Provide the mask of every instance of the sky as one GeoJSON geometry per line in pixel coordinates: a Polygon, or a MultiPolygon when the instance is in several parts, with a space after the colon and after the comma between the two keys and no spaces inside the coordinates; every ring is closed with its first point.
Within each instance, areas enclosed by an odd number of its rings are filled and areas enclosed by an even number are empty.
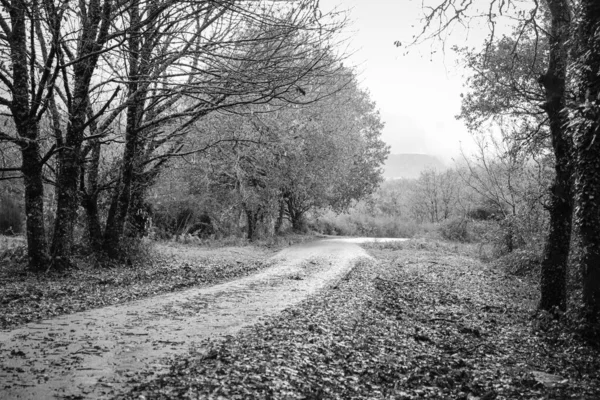
{"type": "Polygon", "coordinates": [[[349,63],[356,66],[363,89],[367,89],[379,108],[385,127],[381,138],[390,145],[392,154],[405,153],[417,153],[435,155],[448,162],[460,155],[461,145],[467,154],[473,147],[473,140],[463,123],[454,117],[460,112],[461,99],[460,94],[466,90],[463,85],[467,71],[458,63],[458,59],[450,48],[452,44],[468,44],[472,46],[483,41],[487,33],[485,28],[471,28],[467,35],[465,30],[455,31],[446,44],[446,51],[442,50],[441,42],[430,42],[416,46],[406,47],[422,26],[421,0],[320,0],[322,11],[335,9],[348,9],[351,24],[344,34],[348,39],[351,53],[349,63]],[[395,40],[403,43],[399,48],[394,45],[395,40]]]}

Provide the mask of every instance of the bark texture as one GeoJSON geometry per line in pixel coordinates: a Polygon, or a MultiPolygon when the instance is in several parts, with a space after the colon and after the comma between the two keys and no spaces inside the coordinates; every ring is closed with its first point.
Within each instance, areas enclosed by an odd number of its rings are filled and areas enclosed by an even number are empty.
{"type": "Polygon", "coordinates": [[[8,39],[10,47],[12,67],[12,100],[10,108],[17,131],[22,139],[18,142],[21,148],[22,158],[22,172],[24,177],[25,191],[25,205],[29,268],[37,272],[45,269],[48,261],[46,235],[44,223],[44,192],[42,176],[43,162],[40,152],[39,133],[39,128],[36,116],[37,110],[35,99],[31,99],[29,87],[31,78],[28,67],[29,63],[26,26],[26,18],[27,2],[16,0],[9,4],[9,11],[12,27],[12,31],[8,39]]]}
{"type": "Polygon", "coordinates": [[[551,27],[549,39],[550,51],[548,68],[545,74],[539,80],[545,89],[546,101],[543,107],[547,114],[549,122],[551,137],[555,158],[555,178],[551,189],[549,230],[544,251],[542,263],[540,308],[549,311],[558,309],[564,311],[566,307],[567,293],[566,289],[567,267],[571,239],[572,217],[572,166],[570,160],[572,156],[572,144],[567,132],[566,95],[566,86],[568,59],[568,53],[567,44],[570,36],[571,24],[571,13],[568,0],[546,0],[551,16],[551,27]]]}

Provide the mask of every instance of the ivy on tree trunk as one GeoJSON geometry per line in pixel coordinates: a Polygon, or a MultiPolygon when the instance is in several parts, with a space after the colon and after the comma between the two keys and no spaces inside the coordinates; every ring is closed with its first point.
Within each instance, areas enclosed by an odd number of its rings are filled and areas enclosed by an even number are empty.
{"type": "Polygon", "coordinates": [[[581,5],[581,17],[578,32],[578,62],[576,66],[579,70],[579,106],[576,114],[574,139],[575,143],[576,200],[575,221],[581,249],[579,261],[583,280],[583,298],[586,312],[590,322],[597,322],[600,311],[600,153],[600,36],[600,3],[596,0],[582,0],[581,5]]]}
{"type": "Polygon", "coordinates": [[[549,311],[556,309],[565,311],[567,295],[566,287],[567,267],[571,238],[572,214],[572,169],[570,161],[572,154],[572,145],[567,133],[566,96],[566,80],[568,60],[568,54],[567,43],[570,36],[571,20],[569,2],[565,0],[547,0],[551,16],[551,31],[549,37],[550,54],[546,73],[538,79],[545,89],[546,102],[543,107],[548,117],[552,144],[555,157],[555,177],[551,189],[549,213],[549,229],[543,255],[541,277],[541,293],[540,308],[549,311]]]}

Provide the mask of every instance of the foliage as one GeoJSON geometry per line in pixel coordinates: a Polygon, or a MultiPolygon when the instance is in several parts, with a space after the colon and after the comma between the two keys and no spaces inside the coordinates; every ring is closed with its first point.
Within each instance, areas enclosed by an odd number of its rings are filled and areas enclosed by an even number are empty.
{"type": "Polygon", "coordinates": [[[468,231],[468,220],[461,218],[456,218],[452,219],[449,219],[440,224],[440,232],[443,238],[447,240],[461,242],[465,242],[469,240],[468,231]]]}
{"type": "Polygon", "coordinates": [[[592,398],[600,396],[599,351],[583,343],[574,332],[554,321],[532,325],[529,316],[535,306],[535,288],[464,257],[430,251],[377,249],[384,244],[372,246],[378,262],[361,261],[346,278],[322,294],[221,342],[206,342],[188,356],[171,360],[171,372],[138,387],[120,399],[173,399],[187,396],[200,399],[223,397],[235,399],[240,398],[393,398],[406,399],[429,398],[592,398]]]}
{"type": "Polygon", "coordinates": [[[411,238],[426,228],[422,225],[420,226],[413,221],[399,217],[392,217],[384,215],[373,216],[367,214],[363,214],[360,210],[356,208],[347,213],[337,215],[331,211],[318,216],[314,217],[314,221],[310,223],[310,228],[318,232],[329,235],[373,237],[406,238],[411,238]]]}
{"type": "Polygon", "coordinates": [[[373,192],[381,179],[381,166],[388,151],[386,146],[380,139],[382,125],[374,105],[363,90],[358,87],[354,74],[347,70],[342,70],[324,87],[307,87],[302,90],[314,92],[318,96],[328,96],[313,104],[289,106],[285,104],[239,107],[234,114],[214,114],[195,125],[198,132],[209,132],[196,142],[190,142],[190,148],[204,147],[202,154],[192,155],[173,165],[161,175],[152,191],[152,203],[168,209],[184,200],[189,204],[195,204],[195,213],[206,212],[215,223],[217,231],[224,235],[237,234],[242,227],[250,238],[272,235],[283,230],[286,223],[297,231],[302,231],[306,225],[305,217],[309,211],[321,208],[330,208],[340,211],[348,208],[351,203],[373,192]],[[179,189],[172,188],[177,180],[179,189]]]}
{"type": "Polygon", "coordinates": [[[532,278],[532,279],[539,278],[542,258],[538,249],[526,249],[519,249],[504,255],[495,260],[493,264],[498,267],[502,268],[509,273],[518,276],[532,278]]]}

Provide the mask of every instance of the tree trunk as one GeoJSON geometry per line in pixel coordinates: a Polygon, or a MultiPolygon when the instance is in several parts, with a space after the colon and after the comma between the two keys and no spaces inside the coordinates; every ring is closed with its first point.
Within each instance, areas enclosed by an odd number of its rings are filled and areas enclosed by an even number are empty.
{"type": "Polygon", "coordinates": [[[145,61],[141,55],[141,27],[140,4],[138,0],[133,0],[129,9],[130,23],[133,28],[129,34],[128,39],[129,50],[128,59],[129,68],[128,75],[128,95],[134,95],[131,103],[127,108],[127,115],[125,131],[125,144],[119,189],[113,199],[107,220],[103,244],[103,248],[109,256],[113,257],[117,256],[121,239],[123,235],[126,220],[129,209],[135,170],[136,154],[138,150],[139,134],[138,130],[141,117],[140,112],[143,108],[144,94],[139,91],[140,86],[139,82],[141,70],[140,63],[145,61]]]}
{"type": "Polygon", "coordinates": [[[77,215],[77,210],[80,204],[78,184],[79,180],[81,139],[70,140],[67,138],[66,146],[59,153],[58,160],[59,164],[56,187],[57,195],[57,203],[51,252],[53,264],[60,268],[68,265],[72,250],[74,235],[74,231],[77,215]]]}
{"type": "Polygon", "coordinates": [[[300,210],[295,207],[295,201],[290,195],[287,199],[287,210],[290,221],[292,225],[293,232],[301,233],[305,231],[304,212],[300,210]]]}
{"type": "Polygon", "coordinates": [[[134,180],[135,166],[138,141],[136,121],[138,117],[138,107],[134,105],[129,108],[128,113],[128,119],[126,131],[126,141],[120,183],[117,188],[108,214],[105,231],[103,244],[103,248],[109,256],[113,257],[117,255],[118,250],[123,233],[130,205],[134,180]]]}
{"type": "Polygon", "coordinates": [[[24,147],[22,151],[22,170],[24,178],[25,190],[25,200],[26,228],[28,252],[28,266],[30,270],[38,272],[45,270],[49,262],[49,257],[47,251],[47,246],[46,233],[44,223],[44,192],[42,176],[42,170],[43,166],[39,156],[39,146],[37,142],[32,142],[24,147]]]}
{"type": "Polygon", "coordinates": [[[541,310],[552,311],[557,309],[562,311],[566,310],[567,290],[566,291],[567,269],[571,238],[572,212],[572,203],[570,190],[571,180],[571,173],[565,173],[563,169],[557,165],[557,171],[551,194],[549,230],[546,240],[541,267],[541,297],[539,306],[541,310]]]}
{"type": "Polygon", "coordinates": [[[282,228],[285,215],[285,204],[283,199],[281,199],[279,203],[279,207],[278,216],[275,225],[274,230],[275,234],[277,234],[281,233],[282,228]]]}
{"type": "Polygon", "coordinates": [[[97,203],[97,193],[84,194],[82,203],[86,213],[87,224],[89,240],[90,245],[94,251],[99,251],[102,246],[102,230],[100,220],[99,211],[97,203]]]}
{"type": "Polygon", "coordinates": [[[131,189],[133,178],[136,147],[136,139],[133,134],[127,133],[125,150],[123,158],[123,165],[120,184],[117,189],[111,205],[107,219],[103,243],[103,250],[111,257],[117,257],[122,236],[131,198],[131,189]]]}
{"type": "Polygon", "coordinates": [[[258,225],[258,221],[259,211],[254,211],[244,205],[243,206],[244,210],[246,214],[247,222],[247,238],[251,241],[257,240],[258,225]]]}
{"type": "Polygon", "coordinates": [[[102,230],[100,220],[98,205],[98,177],[101,145],[97,138],[91,145],[91,155],[87,172],[86,180],[87,186],[83,191],[82,205],[86,212],[87,227],[88,231],[89,243],[94,251],[100,251],[102,242],[102,230]]]}
{"type": "Polygon", "coordinates": [[[132,185],[131,196],[128,215],[127,216],[127,229],[126,236],[140,238],[146,235],[148,231],[149,222],[151,218],[151,210],[145,200],[146,192],[149,187],[153,184],[158,173],[159,169],[155,171],[144,172],[142,171],[136,171],[134,175],[135,179],[132,185]]]}
{"type": "Polygon", "coordinates": [[[17,131],[21,137],[26,139],[18,142],[21,148],[22,158],[22,172],[24,177],[25,191],[25,205],[29,268],[34,271],[44,271],[48,262],[46,235],[44,224],[44,213],[43,164],[40,154],[39,133],[39,127],[37,123],[36,107],[30,103],[29,89],[30,81],[36,77],[30,77],[28,68],[29,62],[29,56],[27,42],[26,13],[29,5],[24,1],[16,0],[8,7],[12,28],[12,32],[8,39],[10,44],[12,75],[12,101],[10,107],[17,131]]]}
{"type": "MultiPolygon", "coordinates": [[[[88,147],[84,151],[84,156],[90,156],[87,160],[87,170],[84,176],[81,177],[82,181],[82,205],[86,212],[89,244],[94,251],[100,251],[102,243],[102,231],[100,221],[98,205],[99,183],[98,185],[101,148],[101,141],[96,137],[88,142],[88,147]]],[[[96,121],[93,118],[93,110],[88,98],[88,118],[90,121],[90,135],[96,135],[99,133],[96,121]]]]}
{"type": "Polygon", "coordinates": [[[548,115],[551,136],[555,159],[555,178],[551,189],[549,230],[543,255],[541,277],[541,292],[540,309],[549,311],[566,309],[567,293],[566,289],[567,267],[571,238],[572,214],[572,168],[570,162],[572,154],[572,144],[566,131],[567,121],[566,108],[566,77],[568,61],[568,54],[567,43],[570,37],[571,21],[571,14],[568,0],[546,0],[551,14],[551,30],[549,38],[550,52],[549,62],[547,72],[539,79],[545,89],[546,101],[543,107],[548,115]]]}
{"type": "Polygon", "coordinates": [[[583,299],[589,322],[597,322],[600,311],[600,155],[600,103],[598,97],[600,93],[600,32],[600,3],[596,0],[582,0],[581,5],[581,25],[577,31],[579,42],[579,85],[581,121],[577,127],[574,135],[576,156],[575,166],[576,178],[576,202],[575,221],[580,238],[581,252],[580,264],[583,282],[583,299]]]}

